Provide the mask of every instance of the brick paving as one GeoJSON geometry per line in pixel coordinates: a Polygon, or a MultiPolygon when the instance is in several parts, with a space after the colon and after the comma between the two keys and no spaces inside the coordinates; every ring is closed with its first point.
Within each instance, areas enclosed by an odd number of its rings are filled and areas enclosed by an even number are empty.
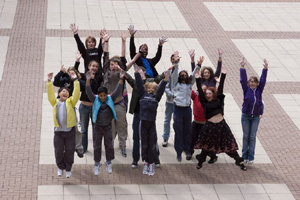
{"type": "MultiPolygon", "coordinates": [[[[272,164],[256,164],[246,172],[242,172],[233,164],[216,164],[204,167],[199,171],[195,169],[195,165],[189,164],[166,164],[156,170],[159,175],[152,177],[146,177],[134,170],[128,165],[114,165],[114,172],[110,175],[103,173],[96,178],[91,172],[92,165],[76,165],[73,171],[74,176],[70,179],[56,177],[56,165],[39,165],[40,135],[42,112],[42,94],[45,90],[45,84],[43,80],[45,51],[45,38],[53,36],[70,36],[70,30],[46,30],[47,0],[19,0],[17,6],[13,25],[11,29],[0,29],[0,36],[10,36],[9,43],[0,88],[0,154],[1,158],[0,163],[0,199],[37,199],[37,193],[38,185],[85,184],[189,184],[215,184],[220,183],[224,184],[259,183],[285,183],[296,199],[300,199],[300,170],[298,166],[300,159],[299,130],[275,99],[273,94],[300,94],[300,84],[296,82],[268,82],[264,91],[264,100],[267,105],[263,119],[259,127],[258,137],[272,161],[272,164]]],[[[216,49],[220,47],[227,53],[223,60],[229,68],[228,76],[226,80],[225,92],[230,92],[240,107],[242,103],[241,89],[239,82],[239,61],[243,55],[230,39],[258,38],[265,39],[300,39],[299,32],[225,32],[205,6],[201,0],[192,0],[188,1],[174,0],[192,31],[139,31],[136,37],[158,37],[163,34],[175,38],[196,38],[204,49],[212,63],[217,63],[216,49]]],[[[97,30],[80,30],[81,37],[89,35],[99,35],[97,30]]],[[[119,36],[121,31],[115,30],[109,32],[115,37],[119,36]]],[[[247,69],[248,73],[255,74],[254,70],[248,65],[247,69]]],[[[282,2],[300,2],[296,0],[287,0],[282,2]]],[[[261,0],[252,2],[269,2],[261,0]]],[[[248,2],[244,0],[233,2],[248,2]]]]}

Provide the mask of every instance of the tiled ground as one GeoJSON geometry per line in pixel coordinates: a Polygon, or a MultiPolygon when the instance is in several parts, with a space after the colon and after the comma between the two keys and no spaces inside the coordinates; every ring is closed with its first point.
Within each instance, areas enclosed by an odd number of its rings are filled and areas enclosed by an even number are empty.
{"type": "MultiPolygon", "coordinates": [[[[104,187],[109,191],[115,191],[105,198],[118,198],[120,185],[129,193],[133,187],[135,195],[122,195],[122,199],[154,199],[214,199],[300,199],[299,140],[299,125],[298,119],[300,85],[298,81],[299,56],[299,0],[287,0],[275,2],[268,0],[234,0],[233,2],[192,0],[186,1],[177,0],[161,2],[157,0],[141,1],[92,1],[68,0],[64,1],[46,0],[0,0],[0,42],[2,46],[0,53],[0,67],[3,71],[0,83],[0,164],[0,199],[54,199],[58,191],[62,191],[56,199],[74,199],[74,194],[79,192],[78,187],[88,188],[90,192],[78,198],[95,199],[104,187]],[[92,174],[92,153],[88,153],[85,159],[76,159],[71,179],[57,177],[53,154],[51,119],[45,120],[50,113],[45,106],[50,104],[42,99],[45,92],[45,74],[50,71],[58,72],[62,63],[66,66],[73,65],[76,46],[68,25],[75,21],[79,26],[79,33],[83,40],[88,35],[98,36],[101,28],[107,28],[112,36],[110,50],[112,54],[120,54],[120,35],[125,32],[129,23],[133,23],[138,31],[136,35],[136,44],[149,43],[149,55],[154,55],[159,37],[166,34],[170,41],[164,45],[162,59],[158,66],[158,71],[162,72],[168,67],[170,54],[175,50],[179,50],[182,57],[182,68],[190,69],[188,52],[189,48],[196,48],[196,57],[204,54],[206,65],[216,65],[218,57],[216,49],[221,48],[225,51],[222,63],[228,67],[225,89],[227,95],[225,109],[225,117],[240,143],[241,141],[240,112],[242,101],[242,93],[239,81],[239,61],[244,55],[248,61],[247,70],[249,75],[260,75],[262,58],[266,57],[270,62],[268,81],[264,92],[265,112],[259,127],[255,166],[249,166],[247,172],[242,172],[228,158],[221,155],[219,161],[212,165],[205,164],[201,170],[195,170],[195,160],[174,165],[174,151],[172,143],[168,148],[161,149],[162,167],[156,169],[156,175],[152,177],[142,175],[142,164],[135,171],[130,167],[130,140],[128,140],[128,158],[119,157],[114,161],[113,174],[102,173],[97,177],[92,174]],[[195,195],[192,187],[213,187],[213,196],[203,194],[195,195]],[[170,190],[180,192],[179,188],[189,188],[188,196],[171,194],[170,190]],[[155,196],[144,196],[145,188],[155,188],[155,196]],[[225,194],[221,191],[232,191],[227,187],[234,187],[238,193],[225,194]],[[45,186],[58,188],[55,193],[45,186]],[[226,17],[217,17],[224,13],[226,17]],[[280,193],[280,188],[284,188],[284,192],[280,193]],[[43,189],[49,194],[41,193],[43,189]]],[[[158,136],[160,145],[161,141],[164,98],[159,108],[158,136]]],[[[128,123],[131,124],[132,116],[128,116],[128,123]]]]}
{"type": "Polygon", "coordinates": [[[225,31],[291,31],[300,31],[300,25],[299,16],[300,4],[298,3],[264,2],[259,2],[255,3],[251,2],[206,2],[204,3],[225,31]]]}
{"type": "Polygon", "coordinates": [[[256,199],[265,200],[275,200],[279,199],[294,200],[293,196],[288,188],[285,184],[201,184],[203,185],[195,184],[185,184],[175,185],[165,184],[163,185],[85,185],[56,185],[50,186],[44,185],[38,187],[38,192],[39,200],[47,200],[53,198],[58,200],[69,199],[87,200],[102,199],[119,200],[117,199],[146,200],[154,199],[161,200],[179,200],[183,199],[188,200],[223,200],[227,199],[234,200],[258,200],[256,199]]]}

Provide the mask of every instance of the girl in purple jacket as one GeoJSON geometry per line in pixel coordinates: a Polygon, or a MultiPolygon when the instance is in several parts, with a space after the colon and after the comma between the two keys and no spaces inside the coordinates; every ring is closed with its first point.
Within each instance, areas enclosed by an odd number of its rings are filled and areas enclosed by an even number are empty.
{"type": "Polygon", "coordinates": [[[252,76],[247,80],[246,70],[244,67],[246,63],[245,58],[241,61],[240,76],[240,82],[242,86],[244,98],[243,100],[241,121],[243,130],[243,141],[242,156],[244,159],[244,163],[247,164],[252,165],[254,161],[255,147],[256,139],[256,135],[261,116],[262,116],[264,108],[264,104],[262,98],[262,93],[265,86],[266,82],[268,67],[268,60],[264,59],[262,74],[259,82],[257,77],[252,76]]]}

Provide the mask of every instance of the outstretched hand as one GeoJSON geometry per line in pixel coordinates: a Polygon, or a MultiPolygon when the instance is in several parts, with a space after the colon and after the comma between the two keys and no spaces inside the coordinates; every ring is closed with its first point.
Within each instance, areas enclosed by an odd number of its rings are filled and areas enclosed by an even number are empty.
{"type": "Polygon", "coordinates": [[[197,79],[198,78],[200,78],[200,70],[198,69],[196,69],[194,73],[194,77],[197,79]]]}
{"type": "Polygon", "coordinates": [[[167,39],[169,39],[165,36],[161,36],[163,37],[159,38],[159,44],[160,46],[163,45],[166,41],[167,43],[167,39]]]}
{"type": "Polygon", "coordinates": [[[122,42],[126,42],[127,36],[126,34],[122,34],[121,36],[122,42]]]}
{"type": "Polygon", "coordinates": [[[179,53],[180,52],[176,51],[174,53],[173,59],[174,57],[174,62],[178,63],[179,62],[181,57],[180,58],[179,53]]]}
{"type": "Polygon", "coordinates": [[[264,65],[263,63],[264,69],[268,69],[268,63],[269,63],[266,59],[262,60],[264,61],[264,65]]]}
{"type": "Polygon", "coordinates": [[[51,81],[53,77],[53,72],[49,73],[48,74],[48,81],[51,81]]]}
{"type": "Polygon", "coordinates": [[[224,52],[222,49],[218,48],[218,51],[219,57],[223,57],[222,56],[224,52]]]}
{"type": "Polygon", "coordinates": [[[202,65],[202,64],[204,60],[204,56],[200,56],[199,59],[198,61],[197,59],[197,63],[199,66],[202,65]]]}
{"type": "Polygon", "coordinates": [[[241,68],[245,68],[244,67],[246,64],[245,57],[243,57],[241,63],[240,61],[241,68]]]}
{"type": "Polygon", "coordinates": [[[81,51],[77,51],[75,54],[76,61],[79,62],[82,56],[83,55],[79,52],[81,51]]]}
{"type": "Polygon", "coordinates": [[[134,29],[134,25],[131,24],[131,26],[130,24],[128,30],[131,36],[131,37],[135,37],[134,36],[137,31],[137,30],[134,29]]]}
{"type": "Polygon", "coordinates": [[[65,65],[62,65],[60,71],[64,73],[66,72],[66,70],[64,66],[65,65]]]}
{"type": "Polygon", "coordinates": [[[134,70],[137,74],[138,73],[140,69],[137,64],[134,64],[134,70]]]}
{"type": "Polygon", "coordinates": [[[224,64],[221,69],[221,73],[226,74],[227,72],[227,68],[224,64]]]}
{"type": "Polygon", "coordinates": [[[195,49],[191,49],[187,52],[189,53],[191,59],[193,59],[195,56],[195,49]]]}
{"type": "Polygon", "coordinates": [[[70,24],[70,29],[73,31],[74,35],[78,33],[78,25],[77,28],[75,23],[71,23],[73,24],[70,24]]]}
{"type": "Polygon", "coordinates": [[[89,71],[85,74],[86,76],[86,78],[87,80],[94,79],[95,74],[94,74],[89,71]]]}

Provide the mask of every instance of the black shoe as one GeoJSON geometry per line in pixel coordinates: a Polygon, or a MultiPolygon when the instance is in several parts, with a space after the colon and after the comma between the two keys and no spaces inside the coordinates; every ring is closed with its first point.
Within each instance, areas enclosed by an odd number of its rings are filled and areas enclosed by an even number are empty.
{"type": "Polygon", "coordinates": [[[79,150],[77,149],[75,150],[77,154],[77,155],[79,158],[83,158],[84,157],[83,152],[83,150],[79,150]]]}
{"type": "Polygon", "coordinates": [[[168,139],[164,139],[164,142],[162,143],[162,147],[167,147],[168,145],[168,139]]]}
{"type": "Polygon", "coordinates": [[[216,162],[218,158],[218,156],[214,157],[216,158],[212,158],[207,162],[210,164],[212,164],[216,162]]]}
{"type": "Polygon", "coordinates": [[[186,160],[191,160],[192,156],[190,153],[187,153],[186,156],[186,160]]]}
{"type": "Polygon", "coordinates": [[[133,161],[132,164],[132,166],[131,166],[133,169],[137,168],[138,162],[139,161],[133,161]]]}
{"type": "Polygon", "coordinates": [[[177,161],[180,162],[182,161],[182,157],[181,154],[179,155],[177,155],[177,161]]]}

